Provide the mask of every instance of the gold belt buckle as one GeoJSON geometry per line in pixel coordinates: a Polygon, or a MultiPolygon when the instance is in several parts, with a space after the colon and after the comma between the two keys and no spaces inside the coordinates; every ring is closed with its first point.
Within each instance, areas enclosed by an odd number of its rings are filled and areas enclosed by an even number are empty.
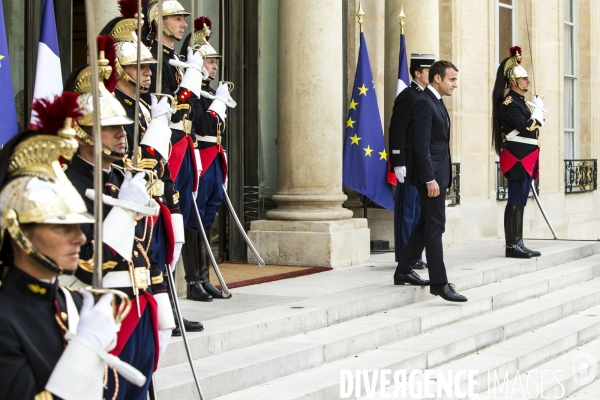
{"type": "Polygon", "coordinates": [[[148,273],[148,269],[145,267],[138,267],[134,268],[134,284],[136,288],[141,289],[147,289],[149,285],[148,273]]]}

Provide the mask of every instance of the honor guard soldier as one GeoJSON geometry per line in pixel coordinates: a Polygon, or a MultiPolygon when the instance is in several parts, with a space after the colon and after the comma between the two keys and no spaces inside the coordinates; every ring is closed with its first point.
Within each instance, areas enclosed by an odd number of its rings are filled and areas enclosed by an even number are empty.
{"type": "MultiPolygon", "coordinates": [[[[162,182],[152,194],[160,207],[160,215],[152,219],[153,225],[151,246],[154,257],[163,269],[167,264],[174,270],[184,242],[184,229],[183,218],[179,208],[179,193],[175,189],[168,162],[170,146],[171,132],[169,128],[171,109],[166,96],[159,103],[155,96],[148,93],[152,73],[149,65],[157,63],[145,45],[140,48],[140,96],[138,108],[139,130],[138,167],[154,171],[162,182]]],[[[122,16],[110,21],[101,33],[110,35],[115,41],[116,58],[115,65],[119,76],[115,90],[115,98],[121,103],[130,119],[135,120],[137,73],[137,36],[135,32],[137,27],[137,0],[120,0],[122,16]]],[[[134,125],[124,125],[127,137],[129,152],[125,162],[128,166],[133,165],[134,125]]],[[[203,331],[203,325],[199,322],[184,319],[186,330],[192,332],[203,331]]],[[[176,327],[172,333],[177,336],[181,335],[180,328],[176,327]]]]}
{"type": "MultiPolygon", "coordinates": [[[[211,21],[205,17],[199,17],[194,22],[194,45],[203,56],[203,66],[206,73],[202,82],[190,89],[194,95],[189,97],[193,105],[192,122],[198,149],[196,150],[202,166],[196,199],[195,199],[207,239],[211,237],[210,232],[218,208],[222,202],[224,186],[227,181],[227,158],[222,142],[225,125],[227,103],[231,100],[227,82],[221,82],[216,91],[210,86],[210,82],[215,79],[218,68],[218,61],[221,57],[209,42],[211,31],[211,21]]],[[[202,241],[194,220],[190,217],[186,222],[186,244],[182,255],[186,273],[187,291],[187,299],[209,301],[213,298],[224,298],[221,292],[212,285],[209,279],[209,251],[202,241]],[[206,300],[205,293],[210,297],[206,300]]],[[[182,52],[189,48],[190,35],[183,42],[182,52]]]]}
{"type": "MultiPolygon", "coordinates": [[[[112,70],[104,54],[104,47],[113,45],[104,37],[98,37],[99,55],[98,59],[100,79],[99,87],[100,121],[103,143],[95,143],[92,136],[93,116],[94,112],[91,91],[91,67],[75,70],[65,84],[80,93],[79,102],[84,111],[75,128],[80,147],[78,153],[67,167],[66,174],[81,195],[93,187],[94,163],[94,146],[102,146],[102,166],[104,187],[103,226],[103,287],[117,289],[127,294],[133,303],[132,311],[123,322],[113,353],[140,370],[149,380],[141,387],[136,387],[123,380],[115,373],[108,373],[108,390],[118,399],[136,400],[146,399],[151,376],[157,366],[159,357],[166,348],[172,331],[175,326],[162,270],[153,257],[150,245],[152,227],[147,216],[158,214],[158,204],[149,196],[144,177],[147,173],[139,172],[133,177],[131,172],[115,165],[127,155],[127,140],[123,126],[132,123],[126,112],[107,87],[114,87],[114,83],[102,81],[111,76],[112,70]]],[[[75,275],[81,282],[73,282],[72,285],[89,284],[91,279],[91,267],[94,261],[94,233],[90,226],[83,226],[87,239],[80,252],[79,268],[75,275]]],[[[93,209],[93,201],[86,199],[88,210],[93,209]]]]}
{"type": "MultiPolygon", "coordinates": [[[[396,188],[394,216],[395,261],[399,263],[402,257],[402,252],[407,243],[411,233],[418,221],[421,213],[419,197],[416,187],[411,184],[410,177],[406,176],[407,157],[411,156],[409,128],[410,124],[410,110],[414,102],[428,85],[429,68],[435,61],[435,56],[431,54],[411,54],[411,61],[409,70],[412,80],[411,85],[407,87],[398,94],[394,102],[393,111],[390,123],[389,134],[390,162],[399,183],[396,188]]],[[[426,263],[420,258],[412,267],[412,269],[425,269],[426,263]]]]}
{"type": "Polygon", "coordinates": [[[84,201],[64,175],[58,160],[72,158],[77,148],[72,122],[79,116],[76,93],[65,93],[51,101],[44,100],[34,103],[33,108],[37,113],[40,130],[23,132],[8,142],[0,152],[0,282],[0,302],[2,309],[0,316],[0,399],[44,400],[49,399],[102,399],[106,352],[115,346],[118,329],[111,304],[112,295],[104,294],[95,305],[93,295],[85,290],[74,292],[59,285],[57,276],[73,274],[77,267],[79,250],[87,241],[78,224],[93,224],[94,220],[88,212],[84,201]]]}
{"type": "Polygon", "coordinates": [[[541,252],[529,249],[523,244],[523,216],[533,179],[537,179],[539,164],[539,128],[544,124],[544,113],[542,97],[533,95],[533,103],[526,103],[525,96],[530,84],[527,71],[520,65],[522,53],[520,47],[515,46],[510,48],[511,56],[502,61],[497,71],[497,75],[492,97],[493,106],[492,121],[493,130],[492,143],[496,152],[500,158],[500,167],[508,183],[508,199],[504,216],[505,244],[506,242],[505,256],[515,258],[528,258],[540,256],[541,252]],[[504,94],[507,88],[509,93],[504,94]]]}

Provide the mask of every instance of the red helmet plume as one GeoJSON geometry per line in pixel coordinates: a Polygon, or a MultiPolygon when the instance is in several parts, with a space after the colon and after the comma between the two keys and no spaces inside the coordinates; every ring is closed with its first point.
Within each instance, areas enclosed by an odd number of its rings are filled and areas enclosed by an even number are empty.
{"type": "Polygon", "coordinates": [[[52,135],[57,135],[59,130],[64,129],[64,122],[67,117],[71,118],[75,121],[84,114],[78,105],[77,101],[79,94],[72,92],[63,92],[62,94],[51,99],[38,99],[33,102],[32,109],[37,115],[39,129],[43,134],[52,135]]]}
{"type": "Polygon", "coordinates": [[[109,78],[104,80],[105,87],[112,93],[114,90],[119,79],[119,77],[116,66],[116,52],[114,44],[114,39],[109,35],[105,35],[101,36],[98,36],[98,47],[100,52],[100,42],[104,40],[105,56],[108,61],[112,69],[109,78]]]}
{"type": "MultiPolygon", "coordinates": [[[[194,21],[194,31],[198,31],[203,29],[205,24],[208,28],[208,29],[212,31],[212,23],[211,21],[208,17],[203,16],[196,18],[194,21]]],[[[206,37],[206,41],[210,39],[210,35],[206,37]]]]}
{"type": "Polygon", "coordinates": [[[121,13],[121,15],[125,18],[135,18],[136,15],[138,11],[137,7],[138,5],[138,1],[136,0],[119,0],[118,3],[119,9],[121,13]]]}
{"type": "MultiPolygon", "coordinates": [[[[522,51],[521,47],[517,46],[514,46],[510,48],[511,57],[515,57],[517,54],[518,52],[519,56],[522,56],[522,51]]],[[[520,64],[521,60],[520,58],[516,61],[520,64]]]]}

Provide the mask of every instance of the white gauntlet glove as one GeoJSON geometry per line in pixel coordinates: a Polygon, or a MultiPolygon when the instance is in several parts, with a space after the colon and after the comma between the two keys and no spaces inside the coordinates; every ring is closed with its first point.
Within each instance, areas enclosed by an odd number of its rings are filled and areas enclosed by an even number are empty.
{"type": "Polygon", "coordinates": [[[151,111],[152,116],[152,120],[158,120],[162,122],[168,126],[169,125],[172,113],[172,110],[167,97],[163,97],[159,102],[155,95],[151,95],[152,108],[151,111]]]}
{"type": "Polygon", "coordinates": [[[83,304],[80,313],[80,319],[77,328],[77,335],[86,339],[91,343],[101,349],[108,351],[112,350],[116,345],[117,333],[120,328],[115,322],[113,314],[112,301],[112,294],[104,294],[94,305],[94,299],[92,294],[86,290],[81,289],[80,292],[83,298],[83,304]]]}
{"type": "Polygon", "coordinates": [[[147,205],[150,199],[146,186],[145,174],[142,172],[137,173],[133,178],[130,171],[125,171],[125,180],[121,186],[118,198],[120,200],[125,200],[140,205],[147,205]]]}
{"type": "Polygon", "coordinates": [[[229,86],[225,83],[221,82],[216,90],[215,97],[208,110],[211,110],[217,113],[222,120],[225,120],[226,116],[226,107],[227,109],[226,102],[230,99],[229,86]]]}
{"type": "Polygon", "coordinates": [[[398,166],[393,168],[396,175],[397,179],[400,183],[404,183],[404,182],[406,175],[406,167],[404,166],[398,166]]]}

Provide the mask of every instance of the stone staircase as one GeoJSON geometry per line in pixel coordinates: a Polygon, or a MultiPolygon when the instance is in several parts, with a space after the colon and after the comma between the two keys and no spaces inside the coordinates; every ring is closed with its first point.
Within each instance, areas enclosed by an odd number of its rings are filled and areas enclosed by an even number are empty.
{"type": "MultiPolygon", "coordinates": [[[[186,318],[200,318],[206,331],[188,335],[205,399],[250,399],[271,400],[314,399],[332,400],[341,398],[340,371],[367,371],[368,380],[381,370],[399,371],[434,370],[440,373],[463,370],[476,371],[477,384],[474,391],[481,398],[532,398],[536,382],[532,377],[541,371],[550,370],[557,376],[546,374],[543,396],[557,398],[600,399],[599,388],[598,373],[600,358],[600,242],[528,242],[528,246],[542,250],[542,256],[528,261],[502,258],[502,243],[497,240],[463,240],[462,246],[445,251],[445,257],[450,281],[470,300],[466,303],[449,303],[430,295],[427,288],[392,285],[392,276],[395,265],[392,254],[374,255],[370,265],[344,268],[313,275],[236,289],[232,299],[202,303],[181,300],[186,318]],[[529,392],[509,389],[530,384],[529,392]]],[[[160,400],[198,398],[181,338],[173,338],[155,376],[160,400]]],[[[379,387],[372,395],[362,390],[363,398],[393,398],[394,391],[401,392],[401,386],[391,381],[383,392],[379,387]]],[[[465,374],[457,387],[465,389],[468,383],[465,374]]],[[[415,382],[424,378],[417,375],[415,382]]]]}

